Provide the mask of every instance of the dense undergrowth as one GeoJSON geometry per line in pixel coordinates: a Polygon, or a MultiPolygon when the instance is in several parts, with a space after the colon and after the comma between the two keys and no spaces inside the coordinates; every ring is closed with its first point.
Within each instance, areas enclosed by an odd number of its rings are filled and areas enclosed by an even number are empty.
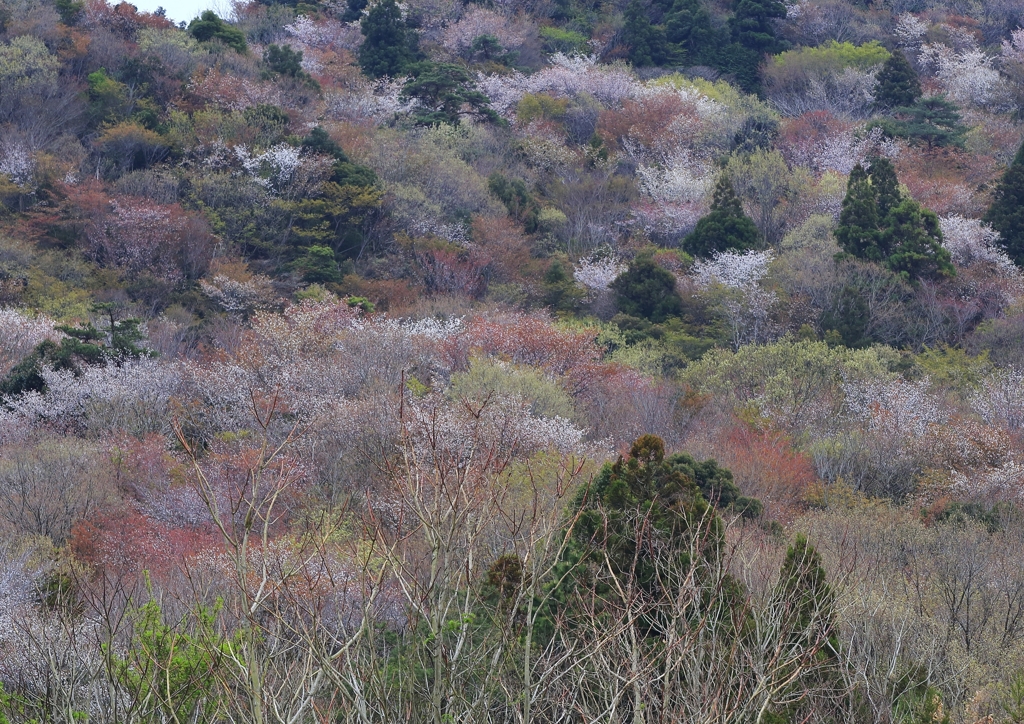
{"type": "Polygon", "coordinates": [[[97,0],[0,0],[0,722],[737,722],[1024,722],[1024,8],[1001,0],[628,0],[254,2],[182,23],[97,0]]]}

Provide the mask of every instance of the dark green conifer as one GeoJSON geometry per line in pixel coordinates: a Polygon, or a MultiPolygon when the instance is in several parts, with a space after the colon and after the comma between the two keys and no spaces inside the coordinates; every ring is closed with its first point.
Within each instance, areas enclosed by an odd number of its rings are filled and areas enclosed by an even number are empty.
{"type": "Polygon", "coordinates": [[[949,146],[962,146],[963,137],[967,130],[961,123],[961,118],[957,106],[938,95],[920,100],[911,106],[896,108],[893,112],[897,119],[881,121],[877,124],[889,135],[907,139],[913,142],[925,142],[929,148],[949,146]]]}
{"type": "Polygon", "coordinates": [[[843,201],[838,225],[834,233],[837,241],[844,252],[858,258],[879,261],[883,260],[879,246],[880,223],[877,198],[866,171],[859,163],[850,173],[846,195],[843,201]]]}
{"type": "Polygon", "coordinates": [[[734,15],[728,21],[733,43],[720,54],[722,61],[718,66],[724,71],[733,74],[737,83],[748,92],[759,91],[759,68],[765,56],[780,53],[788,46],[776,36],[773,20],[786,18],[786,5],[780,0],[734,0],[734,15]]]}
{"type": "Polygon", "coordinates": [[[462,115],[473,115],[482,120],[498,124],[505,122],[490,106],[490,99],[476,88],[475,84],[466,69],[454,64],[444,63],[422,62],[407,66],[407,71],[413,76],[402,89],[402,95],[406,98],[416,99],[419,103],[414,113],[416,124],[429,126],[441,124],[458,125],[462,115]]]}
{"type": "Polygon", "coordinates": [[[631,0],[624,13],[625,25],[623,31],[624,40],[629,49],[629,59],[632,64],[639,67],[660,65],[665,62],[667,54],[667,46],[664,32],[661,28],[651,24],[648,11],[639,0],[631,0]]]}
{"type": "Polygon", "coordinates": [[[954,276],[955,272],[949,252],[942,244],[942,235],[937,216],[934,212],[923,208],[913,199],[904,199],[886,218],[886,228],[882,235],[881,247],[890,251],[885,265],[908,280],[931,279],[954,276]]]}
{"type": "Polygon", "coordinates": [[[875,103],[880,108],[888,109],[913,106],[921,96],[922,91],[918,76],[902,51],[897,50],[889,58],[878,73],[875,91],[876,98],[875,103]]]}
{"type": "Polygon", "coordinates": [[[872,157],[868,173],[877,203],[879,219],[883,219],[903,200],[899,188],[899,184],[894,165],[889,159],[882,157],[872,157]]]}
{"type": "Polygon", "coordinates": [[[718,49],[722,42],[721,34],[713,28],[710,14],[701,0],[675,0],[665,17],[665,31],[668,42],[679,46],[685,53],[685,62],[689,65],[715,65],[717,58],[718,49]]]}
{"type": "Polygon", "coordinates": [[[676,280],[671,273],[655,264],[649,255],[641,255],[632,261],[626,271],[614,280],[611,285],[612,290],[616,292],[618,305],[622,312],[631,316],[644,318],[657,324],[664,322],[667,318],[679,315],[682,309],[682,301],[675,288],[676,280]]]}
{"type": "Polygon", "coordinates": [[[743,211],[742,206],[727,175],[723,174],[716,185],[710,212],[699,221],[694,230],[682,242],[683,249],[695,257],[707,257],[717,252],[729,250],[740,251],[757,248],[759,241],[759,233],[755,224],[743,211]]]}
{"type": "Polygon", "coordinates": [[[983,220],[1000,233],[1002,247],[1018,266],[1024,267],[1024,144],[1022,144],[1013,161],[998,183],[993,194],[992,203],[983,220]]]}
{"type": "Polygon", "coordinates": [[[798,534],[788,550],[781,569],[779,599],[787,607],[784,623],[793,639],[809,641],[832,638],[836,631],[836,622],[834,606],[834,595],[828,582],[820,556],[804,535],[798,534]]]}
{"type": "Polygon", "coordinates": [[[197,41],[204,42],[214,40],[218,40],[239,53],[247,53],[247,45],[244,33],[240,30],[231,26],[210,10],[205,10],[199,18],[193,19],[188,27],[188,31],[197,41]]]}
{"type": "Polygon", "coordinates": [[[396,0],[383,0],[377,4],[361,19],[361,31],[365,39],[359,50],[359,62],[363,73],[373,78],[390,77],[398,77],[406,74],[408,67],[419,59],[418,36],[408,25],[396,0]]]}

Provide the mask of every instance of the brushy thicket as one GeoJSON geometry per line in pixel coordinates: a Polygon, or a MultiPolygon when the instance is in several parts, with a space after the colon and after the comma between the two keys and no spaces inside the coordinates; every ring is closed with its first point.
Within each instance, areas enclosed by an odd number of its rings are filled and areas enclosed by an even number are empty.
{"type": "Polygon", "coordinates": [[[101,0],[0,0],[0,722],[229,723],[398,722],[999,723],[1024,722],[1024,6],[1011,1],[643,0],[249,2],[181,22],[101,0]]]}

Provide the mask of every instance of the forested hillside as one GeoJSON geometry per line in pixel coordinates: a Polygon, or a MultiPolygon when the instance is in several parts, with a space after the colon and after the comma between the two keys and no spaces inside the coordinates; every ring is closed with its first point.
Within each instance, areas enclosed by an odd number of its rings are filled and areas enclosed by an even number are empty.
{"type": "Polygon", "coordinates": [[[0,724],[421,723],[1020,724],[1024,714],[1024,2],[1005,0],[272,0],[236,4],[185,23],[99,0],[0,0],[0,724]]]}

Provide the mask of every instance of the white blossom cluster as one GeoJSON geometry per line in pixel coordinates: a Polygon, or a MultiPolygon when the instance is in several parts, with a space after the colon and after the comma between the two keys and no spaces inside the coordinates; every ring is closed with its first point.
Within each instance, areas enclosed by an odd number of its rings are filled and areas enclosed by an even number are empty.
{"type": "Polygon", "coordinates": [[[771,250],[761,251],[733,252],[729,251],[716,253],[712,258],[699,260],[693,265],[692,275],[698,286],[704,288],[716,283],[735,289],[746,290],[757,286],[767,273],[768,267],[774,256],[771,250]]]}
{"type": "Polygon", "coordinates": [[[976,47],[966,47],[961,52],[940,43],[922,45],[918,59],[925,68],[932,70],[951,99],[961,104],[982,107],[989,106],[997,100],[997,92],[1001,83],[999,73],[992,65],[992,58],[976,47]]]}
{"type": "Polygon", "coordinates": [[[943,239],[943,244],[950,253],[953,262],[958,266],[967,267],[977,264],[991,264],[1002,277],[1018,278],[1020,273],[1016,266],[999,245],[1000,234],[991,227],[977,219],[971,219],[956,214],[939,218],[943,239]]]}
{"type": "Polygon", "coordinates": [[[564,454],[585,454],[584,431],[562,417],[549,418],[532,415],[526,402],[515,395],[494,395],[481,409],[470,412],[465,406],[432,395],[420,400],[407,401],[407,426],[420,465],[451,465],[463,470],[480,460],[498,460],[531,455],[540,451],[553,449],[564,454]]]}
{"type": "Polygon", "coordinates": [[[381,325],[398,329],[402,333],[411,337],[421,337],[433,340],[440,340],[456,336],[465,330],[464,318],[451,316],[446,318],[426,317],[419,319],[404,318],[400,319],[386,319],[381,325]]]}
{"type": "Polygon", "coordinates": [[[8,137],[0,141],[0,175],[6,175],[12,183],[24,189],[30,186],[35,172],[36,164],[30,149],[26,144],[15,138],[8,137]]]}
{"type": "Polygon", "coordinates": [[[1014,63],[1024,65],[1024,28],[1018,28],[1011,32],[1010,39],[1002,41],[1001,50],[1001,58],[1004,63],[1014,63]]]}
{"type": "Polygon", "coordinates": [[[745,344],[763,343],[774,335],[771,314],[779,298],[774,292],[760,285],[774,256],[771,250],[766,251],[720,252],[710,259],[698,260],[691,269],[691,276],[702,294],[719,302],[731,327],[734,350],[745,344]]]}
{"type": "Polygon", "coordinates": [[[682,203],[658,203],[641,201],[632,207],[632,217],[634,224],[651,236],[662,236],[672,239],[679,239],[693,230],[698,222],[707,212],[708,205],[704,202],[682,203]]]}
{"type": "Polygon", "coordinates": [[[402,90],[408,78],[384,78],[367,84],[359,92],[342,94],[328,93],[326,97],[326,109],[329,117],[336,120],[371,120],[377,124],[383,124],[393,120],[395,116],[409,113],[419,103],[415,100],[402,97],[402,90]]]}
{"type": "Polygon", "coordinates": [[[200,279],[199,284],[204,294],[212,299],[226,311],[232,313],[247,313],[258,310],[270,308],[274,304],[275,294],[270,278],[262,275],[254,275],[250,280],[238,281],[222,275],[216,275],[211,279],[200,279]]]}
{"type": "Polygon", "coordinates": [[[54,321],[44,316],[33,317],[10,307],[0,307],[0,374],[4,373],[27,355],[40,343],[47,339],[56,340],[60,335],[54,330],[54,321]]]}
{"type": "Polygon", "coordinates": [[[930,380],[926,378],[916,381],[909,381],[902,379],[881,380],[877,379],[861,379],[845,382],[844,387],[847,411],[853,418],[866,421],[870,429],[884,433],[893,439],[918,438],[924,436],[931,425],[945,422],[946,416],[939,401],[930,391],[930,380]]]}
{"type": "Polygon", "coordinates": [[[469,247],[471,239],[465,225],[458,223],[449,223],[436,218],[422,217],[412,221],[410,225],[415,234],[421,236],[434,236],[461,247],[469,247]]]}
{"type": "Polygon", "coordinates": [[[982,383],[972,400],[972,407],[986,423],[1004,426],[1011,430],[1024,430],[1024,369],[1011,366],[993,371],[982,383]]]}
{"type": "Polygon", "coordinates": [[[621,274],[625,271],[625,266],[612,257],[600,259],[594,258],[580,260],[577,264],[574,271],[574,278],[579,284],[592,291],[600,291],[608,289],[611,283],[621,274]]]}
{"type": "Polygon", "coordinates": [[[180,390],[182,375],[178,365],[147,358],[97,366],[86,366],[78,376],[70,372],[44,367],[40,373],[47,386],[46,393],[31,391],[6,401],[9,408],[0,417],[0,435],[12,438],[13,428],[21,427],[21,434],[38,425],[48,425],[66,429],[126,430],[136,434],[168,431],[170,399],[180,390]]]}
{"type": "Polygon", "coordinates": [[[459,21],[446,27],[442,34],[442,45],[450,51],[461,53],[470,48],[475,39],[486,34],[497,39],[502,48],[509,50],[520,47],[524,41],[524,36],[520,28],[513,26],[505,16],[482,7],[470,6],[459,21]]]}
{"type": "Polygon", "coordinates": [[[253,153],[243,144],[239,144],[233,147],[233,151],[239,162],[255,181],[270,190],[278,190],[289,182],[301,163],[301,149],[295,147],[285,143],[281,143],[261,153],[253,153]]]}
{"type": "Polygon", "coordinates": [[[274,84],[252,80],[224,73],[216,69],[210,69],[205,72],[197,72],[188,83],[188,90],[210,100],[211,104],[230,110],[239,111],[262,104],[285,105],[281,98],[280,89],[274,84]]]}
{"type": "Polygon", "coordinates": [[[655,201],[673,203],[690,203],[703,201],[712,188],[715,178],[714,171],[706,161],[695,157],[685,149],[673,154],[665,164],[657,166],[641,164],[637,168],[636,174],[640,191],[655,201]]]}
{"type": "Polygon", "coordinates": [[[898,40],[898,44],[902,47],[911,47],[919,45],[928,28],[927,24],[911,13],[905,13],[900,15],[894,28],[894,32],[898,40]]]}
{"type": "MultiPolygon", "coordinates": [[[[35,600],[36,588],[38,580],[44,571],[29,565],[30,554],[26,551],[15,553],[12,544],[5,544],[0,550],[0,642],[8,641],[14,631],[16,618],[19,612],[27,607],[35,600]]],[[[0,650],[4,650],[2,643],[0,643],[0,650]]]]}
{"type": "Polygon", "coordinates": [[[1024,464],[1011,458],[1000,465],[971,471],[967,473],[956,470],[950,471],[951,481],[951,492],[960,498],[982,496],[987,499],[1015,500],[1024,503],[1024,464]]]}
{"type": "Polygon", "coordinates": [[[515,108],[525,94],[543,92],[564,97],[573,97],[586,92],[609,106],[619,103],[624,99],[636,97],[644,92],[644,86],[624,67],[598,64],[595,56],[568,56],[562,53],[555,53],[550,58],[550,66],[528,76],[518,71],[508,75],[479,75],[478,86],[490,99],[492,108],[505,117],[511,119],[515,108]]]}
{"type": "Polygon", "coordinates": [[[328,50],[338,47],[354,51],[359,45],[352,46],[352,36],[358,36],[361,43],[362,37],[358,23],[344,24],[332,19],[328,19],[317,21],[305,15],[299,15],[292,24],[283,26],[286,32],[305,47],[320,50],[328,50]]]}

